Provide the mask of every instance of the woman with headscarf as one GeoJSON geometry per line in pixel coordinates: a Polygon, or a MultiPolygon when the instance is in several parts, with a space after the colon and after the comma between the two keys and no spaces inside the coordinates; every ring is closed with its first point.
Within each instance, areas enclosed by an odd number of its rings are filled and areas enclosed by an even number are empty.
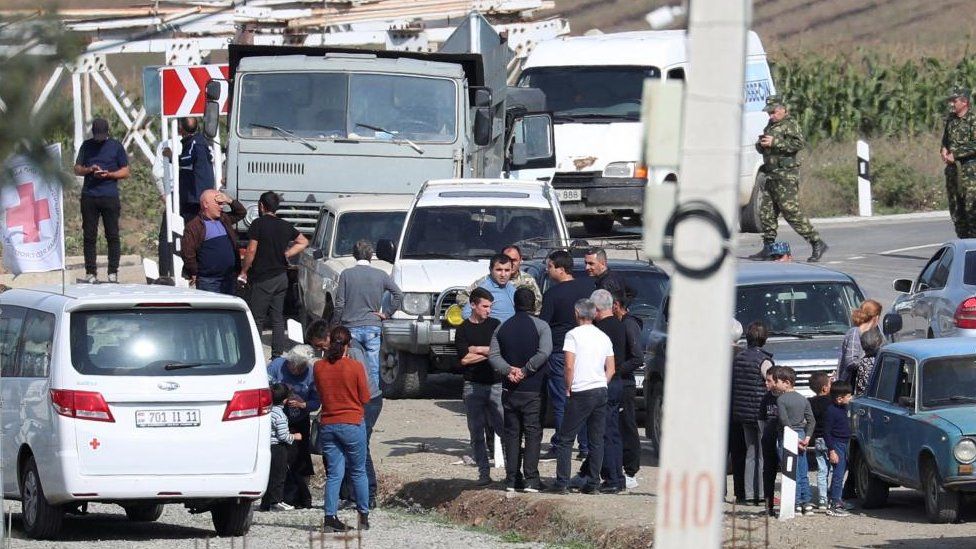
{"type": "Polygon", "coordinates": [[[313,348],[308,345],[298,345],[270,362],[267,368],[269,383],[282,383],[291,389],[292,394],[285,402],[285,411],[289,425],[289,431],[293,433],[301,433],[301,438],[291,445],[289,455],[289,467],[284,489],[284,502],[297,508],[311,508],[311,495],[308,484],[309,477],[314,473],[309,446],[311,421],[309,415],[320,407],[319,395],[315,385],[311,366],[314,358],[313,348]]]}

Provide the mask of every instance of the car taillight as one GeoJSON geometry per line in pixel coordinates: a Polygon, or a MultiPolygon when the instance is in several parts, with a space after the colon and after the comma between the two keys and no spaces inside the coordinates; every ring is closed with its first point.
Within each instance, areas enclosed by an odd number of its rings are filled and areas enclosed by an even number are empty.
{"type": "Polygon", "coordinates": [[[114,418],[107,403],[101,394],[97,392],[51,389],[50,394],[53,406],[57,414],[67,417],[93,421],[114,422],[114,418]]]}
{"type": "Polygon", "coordinates": [[[976,329],[976,297],[970,297],[962,302],[958,307],[955,313],[954,318],[955,325],[961,329],[976,329]]]}
{"type": "Polygon", "coordinates": [[[257,389],[239,391],[235,392],[227,406],[223,415],[223,421],[228,421],[260,416],[269,414],[272,406],[271,390],[267,388],[257,389]]]}

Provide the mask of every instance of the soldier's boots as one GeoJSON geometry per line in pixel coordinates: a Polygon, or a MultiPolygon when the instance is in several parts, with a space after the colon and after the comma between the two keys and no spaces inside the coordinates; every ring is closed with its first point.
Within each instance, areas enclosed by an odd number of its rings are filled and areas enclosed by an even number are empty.
{"type": "Polygon", "coordinates": [[[758,261],[766,261],[771,259],[772,251],[772,243],[765,242],[762,249],[758,252],[747,257],[747,259],[758,261]]]}
{"type": "Polygon", "coordinates": [[[819,262],[824,254],[829,248],[827,244],[823,240],[818,240],[812,244],[812,253],[807,262],[819,262]]]}

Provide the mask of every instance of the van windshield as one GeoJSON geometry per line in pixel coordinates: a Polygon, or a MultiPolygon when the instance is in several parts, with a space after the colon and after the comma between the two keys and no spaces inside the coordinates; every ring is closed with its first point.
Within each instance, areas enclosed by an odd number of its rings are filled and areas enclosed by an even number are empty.
{"type": "Polygon", "coordinates": [[[547,106],[554,114],[554,123],[576,122],[584,120],[597,121],[601,119],[622,119],[639,122],[644,79],[661,77],[661,70],[655,67],[613,66],[609,67],[585,66],[555,67],[537,67],[526,69],[519,80],[519,86],[539,88],[545,93],[547,106]]]}
{"type": "Polygon", "coordinates": [[[255,366],[255,355],[250,325],[245,312],[236,310],[183,308],[175,309],[161,309],[85,310],[71,313],[71,359],[74,367],[80,374],[114,376],[205,376],[249,373],[255,366]]]}
{"type": "Polygon", "coordinates": [[[498,253],[506,246],[531,239],[551,241],[559,239],[552,210],[536,208],[468,206],[451,206],[446,207],[419,207],[414,209],[404,236],[401,257],[405,259],[459,259],[464,260],[489,258],[498,253]]]}

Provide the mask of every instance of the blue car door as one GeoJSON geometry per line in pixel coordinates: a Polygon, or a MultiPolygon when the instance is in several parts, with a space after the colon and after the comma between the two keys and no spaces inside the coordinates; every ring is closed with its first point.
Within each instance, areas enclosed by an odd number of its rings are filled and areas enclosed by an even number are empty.
{"type": "Polygon", "coordinates": [[[914,415],[915,401],[916,366],[913,360],[902,358],[898,368],[898,376],[895,383],[895,393],[890,406],[890,419],[886,435],[889,439],[888,446],[891,450],[891,459],[896,478],[900,479],[903,483],[911,485],[917,477],[916,467],[918,448],[915,444],[921,439],[918,423],[914,415]]]}
{"type": "Polygon", "coordinates": [[[870,384],[857,412],[859,422],[863,422],[866,429],[862,429],[862,448],[873,471],[884,476],[897,477],[896,457],[894,458],[896,433],[895,428],[898,410],[894,405],[896,386],[905,359],[897,355],[883,354],[878,361],[870,384]]]}

